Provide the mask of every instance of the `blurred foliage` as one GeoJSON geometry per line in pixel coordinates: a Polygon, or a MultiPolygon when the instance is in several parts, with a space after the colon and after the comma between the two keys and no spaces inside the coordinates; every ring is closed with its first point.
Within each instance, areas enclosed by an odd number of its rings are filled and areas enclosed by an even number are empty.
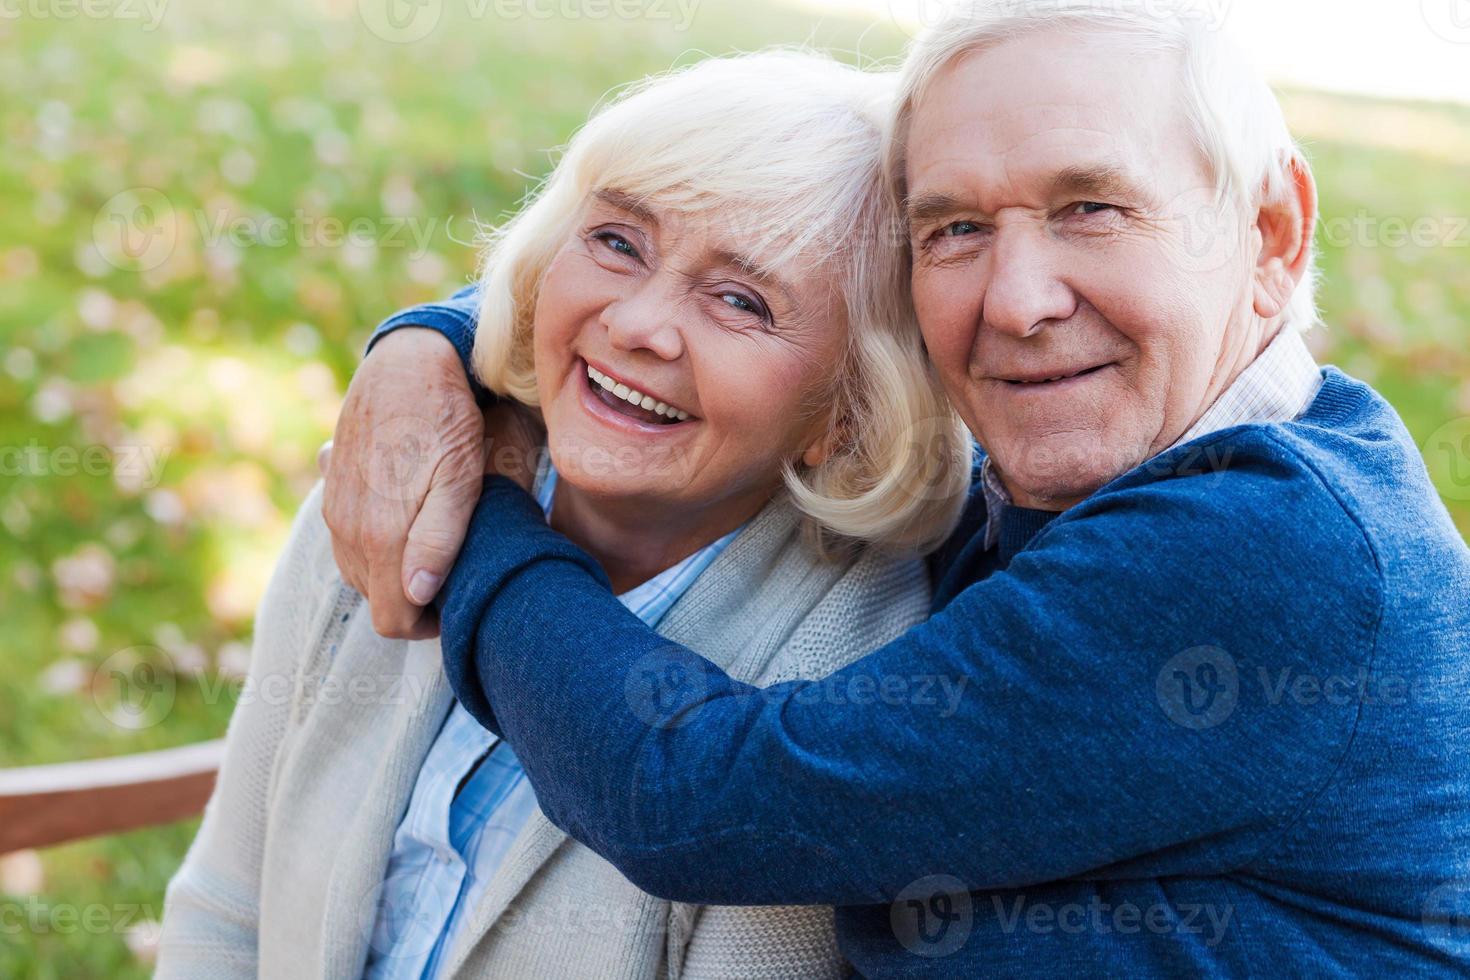
{"type": "MultiPolygon", "coordinates": [[[[829,45],[862,62],[895,57],[906,37],[894,27],[745,3],[696,5],[688,31],[674,2],[648,4],[644,20],[494,16],[531,6],[427,1],[440,19],[416,41],[383,27],[381,0],[169,6],[166,0],[84,6],[37,1],[0,23],[0,312],[0,648],[0,767],[136,752],[218,737],[225,730],[247,659],[251,616],[296,505],[316,479],[314,460],[371,326],[391,310],[445,294],[473,273],[475,226],[511,210],[589,109],[621,83],[701,56],[777,42],[829,45]],[[120,725],[110,674],[153,665],[172,691],[167,712],[120,725]]],[[[1470,307],[1470,232],[1450,233],[1470,208],[1470,112],[1291,93],[1287,105],[1318,166],[1326,219],[1435,219],[1439,242],[1391,244],[1384,229],[1325,244],[1323,303],[1329,327],[1313,336],[1321,356],[1380,386],[1421,441],[1470,412],[1465,313],[1470,307]]],[[[0,859],[0,891],[26,911],[27,929],[0,933],[0,977],[146,977],[147,924],[161,915],[163,889],[196,829],[192,823],[0,859]],[[56,913],[102,905],[105,929],[78,928],[56,913]]],[[[1469,493],[1445,460],[1434,469],[1462,531],[1470,528],[1469,493]]]]}

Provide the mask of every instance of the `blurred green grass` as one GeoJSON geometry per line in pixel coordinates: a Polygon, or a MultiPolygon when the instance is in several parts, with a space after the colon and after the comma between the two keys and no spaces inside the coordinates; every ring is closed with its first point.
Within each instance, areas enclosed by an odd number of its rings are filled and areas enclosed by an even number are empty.
{"type": "MultiPolygon", "coordinates": [[[[547,20],[473,17],[474,5],[445,4],[437,27],[414,43],[390,43],[367,28],[370,1],[267,2],[166,9],[156,29],[120,17],[0,19],[0,128],[0,444],[8,453],[0,470],[0,657],[9,669],[0,690],[0,767],[106,756],[194,742],[224,733],[247,654],[252,611],[297,503],[316,478],[314,459],[371,326],[390,310],[443,295],[473,273],[473,220],[492,221],[513,206],[592,105],[619,84],[697,57],[778,42],[831,46],[862,62],[895,57],[906,37],[895,27],[752,4],[701,5],[688,32],[673,19],[547,20]],[[140,661],[164,667],[173,706],[155,725],[121,726],[102,665],[128,667],[140,661]],[[166,211],[173,247],[134,260],[115,251],[112,221],[141,202],[166,211]],[[281,232],[281,241],[213,234],[240,221],[281,232]],[[92,453],[93,466],[67,465],[62,448],[92,453]],[[342,243],[354,220],[368,233],[342,243]],[[139,463],[162,463],[157,480],[139,463]]],[[[1312,338],[1321,357],[1375,383],[1398,406],[1419,441],[1470,413],[1465,315],[1470,306],[1470,231],[1455,244],[1393,246],[1381,231],[1324,244],[1322,305],[1330,327],[1312,338]]],[[[193,836],[193,823],[69,845],[0,864],[0,890],[27,912],[25,930],[0,930],[0,977],[146,977],[148,969],[129,948],[129,925],[159,918],[164,886],[193,836]],[[81,929],[55,912],[104,905],[107,929],[81,929]]],[[[1470,214],[1470,111],[1288,93],[1288,109],[1318,164],[1326,220],[1441,218],[1446,238],[1456,217],[1470,214]]],[[[1461,530],[1470,534],[1470,495],[1447,469],[1435,469],[1461,530]]]]}

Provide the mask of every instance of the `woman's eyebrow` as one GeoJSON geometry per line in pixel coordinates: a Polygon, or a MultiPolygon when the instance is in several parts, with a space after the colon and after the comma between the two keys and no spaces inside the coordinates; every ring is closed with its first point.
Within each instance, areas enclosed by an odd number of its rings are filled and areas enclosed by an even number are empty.
{"type": "Polygon", "coordinates": [[[721,249],[715,251],[712,257],[716,263],[736,269],[746,276],[783,293],[788,302],[795,303],[794,295],[785,280],[748,256],[729,250],[721,249]]]}
{"type": "Polygon", "coordinates": [[[653,212],[634,196],[615,189],[598,189],[593,195],[596,199],[609,206],[626,212],[648,223],[657,225],[658,221],[653,212]]]}

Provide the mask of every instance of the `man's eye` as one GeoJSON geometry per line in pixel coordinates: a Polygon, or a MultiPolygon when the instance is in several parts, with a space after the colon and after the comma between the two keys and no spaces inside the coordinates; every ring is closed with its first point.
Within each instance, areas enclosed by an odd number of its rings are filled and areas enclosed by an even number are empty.
{"type": "Polygon", "coordinates": [[[940,233],[940,237],[962,237],[980,232],[980,226],[974,221],[958,221],[946,226],[940,233]]]}
{"type": "Polygon", "coordinates": [[[1074,213],[1081,215],[1089,215],[1101,213],[1108,211],[1116,210],[1115,206],[1109,204],[1098,202],[1081,202],[1074,208],[1074,213]]]}
{"type": "Polygon", "coordinates": [[[627,239],[613,232],[600,232],[594,236],[597,240],[601,241],[614,251],[632,258],[639,258],[637,250],[627,239]]]}

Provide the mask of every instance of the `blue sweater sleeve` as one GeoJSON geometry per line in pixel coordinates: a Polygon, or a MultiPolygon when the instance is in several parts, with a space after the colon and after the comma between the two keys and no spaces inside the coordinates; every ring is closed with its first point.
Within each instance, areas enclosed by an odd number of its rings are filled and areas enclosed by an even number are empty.
{"type": "Polygon", "coordinates": [[[366,353],[370,354],[374,346],[387,334],[404,327],[413,326],[435,330],[445,336],[454,346],[460,357],[466,376],[477,399],[482,401],[489,395],[477,379],[472,366],[472,356],[480,297],[477,284],[472,284],[461,289],[442,302],[420,305],[402,310],[382,322],[375,330],[368,343],[366,353]]]}
{"type": "Polygon", "coordinates": [[[1319,677],[1352,671],[1370,652],[1381,588],[1362,532],[1308,468],[1267,440],[1234,448],[1228,473],[1119,482],[1055,520],[1003,570],[969,586],[931,620],[824,680],[753,689],[645,627],[612,596],[596,563],[548,527],[531,498],[501,478],[489,479],[459,563],[446,586],[442,645],[452,685],[471,712],[513,743],[547,816],[646,891],[673,900],[715,904],[883,903],[926,874],[950,874],[976,890],[1074,878],[1228,872],[1262,850],[1325,786],[1346,749],[1357,714],[1354,704],[1273,702],[1269,689],[1245,680],[1261,663],[1319,677]]]}

